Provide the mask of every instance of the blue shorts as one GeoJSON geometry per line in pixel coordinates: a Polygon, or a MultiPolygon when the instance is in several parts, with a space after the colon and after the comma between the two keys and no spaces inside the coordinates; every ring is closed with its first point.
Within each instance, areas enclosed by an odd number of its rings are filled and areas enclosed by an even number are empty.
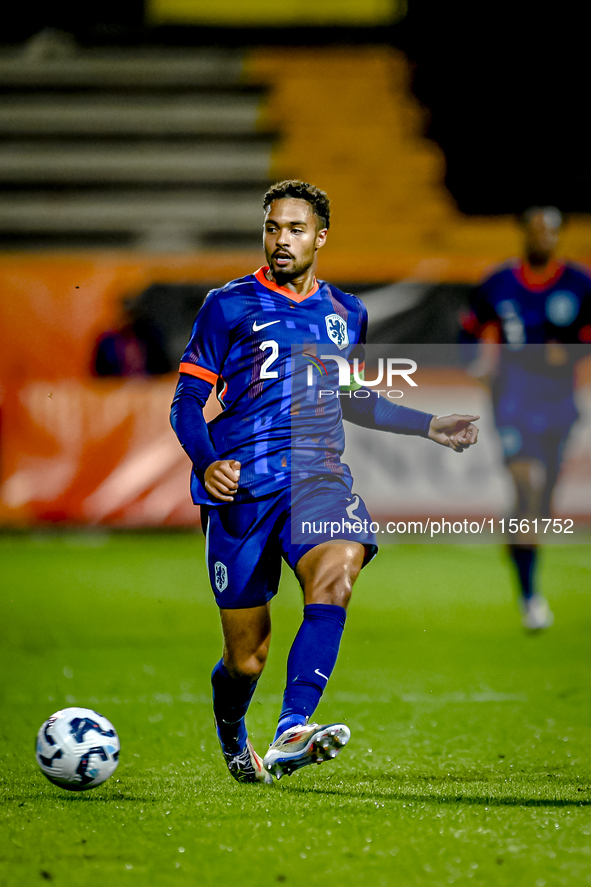
{"type": "Polygon", "coordinates": [[[535,403],[525,403],[517,396],[508,396],[498,400],[495,404],[495,420],[502,443],[504,456],[507,463],[517,459],[538,459],[545,465],[551,465],[559,461],[571,428],[579,416],[571,398],[548,404],[543,401],[535,403]]]}
{"type": "MultiPolygon", "coordinates": [[[[571,428],[578,416],[573,397],[571,371],[569,370],[567,378],[553,378],[519,365],[507,365],[493,387],[493,396],[495,420],[502,441],[505,460],[510,462],[516,459],[537,459],[547,466],[557,465],[571,428]]],[[[534,358],[536,353],[528,352],[534,358]]]]}
{"type": "Polygon", "coordinates": [[[517,424],[499,424],[497,429],[502,441],[504,459],[507,464],[522,459],[537,459],[547,467],[561,462],[563,453],[570,430],[570,426],[557,433],[547,433],[543,435],[532,432],[530,428],[517,424]]]}
{"type": "Polygon", "coordinates": [[[300,557],[324,541],[349,539],[364,544],[366,552],[363,566],[377,554],[375,535],[370,529],[371,519],[363,501],[351,492],[345,483],[333,475],[315,478],[253,501],[201,507],[202,523],[206,538],[206,559],[211,584],[218,606],[225,609],[249,608],[266,604],[278,591],[282,558],[294,571],[300,557]]]}

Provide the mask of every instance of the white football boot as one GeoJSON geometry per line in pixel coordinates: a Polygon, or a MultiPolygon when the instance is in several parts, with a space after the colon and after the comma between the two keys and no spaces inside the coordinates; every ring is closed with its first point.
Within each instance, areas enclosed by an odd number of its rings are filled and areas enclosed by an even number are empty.
{"type": "Polygon", "coordinates": [[[351,734],[349,728],[342,724],[333,724],[321,726],[317,724],[307,724],[291,727],[279,736],[270,747],[264,758],[264,766],[267,771],[279,779],[285,774],[289,775],[296,770],[309,764],[316,763],[320,764],[324,761],[333,759],[348,742],[351,734]]]}
{"type": "Polygon", "coordinates": [[[238,755],[230,756],[224,753],[224,757],[229,771],[236,781],[242,783],[263,783],[269,785],[273,783],[272,777],[265,769],[261,757],[255,752],[249,739],[247,738],[245,747],[238,755]]]}
{"type": "Polygon", "coordinates": [[[535,594],[530,598],[521,601],[522,619],[522,624],[525,629],[531,631],[536,631],[546,629],[552,626],[554,620],[554,616],[545,598],[539,594],[535,594]]]}

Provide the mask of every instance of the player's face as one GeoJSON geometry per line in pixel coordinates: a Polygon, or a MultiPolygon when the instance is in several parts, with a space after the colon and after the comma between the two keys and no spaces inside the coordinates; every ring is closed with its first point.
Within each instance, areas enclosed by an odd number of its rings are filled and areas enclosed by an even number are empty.
{"type": "Polygon", "coordinates": [[[326,241],[327,229],[318,229],[318,219],[314,214],[311,206],[306,200],[293,198],[283,198],[272,202],[266,215],[264,225],[264,246],[267,262],[275,279],[287,281],[292,280],[306,273],[312,267],[316,252],[326,241]]]}
{"type": "Polygon", "coordinates": [[[525,242],[527,257],[535,264],[546,264],[554,255],[558,242],[560,231],[560,227],[543,212],[532,215],[525,228],[525,242]]]}

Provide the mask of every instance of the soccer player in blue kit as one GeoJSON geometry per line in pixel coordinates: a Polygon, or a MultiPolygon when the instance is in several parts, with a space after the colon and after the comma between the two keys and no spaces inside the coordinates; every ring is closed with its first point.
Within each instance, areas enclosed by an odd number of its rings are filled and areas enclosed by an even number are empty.
{"type": "Polygon", "coordinates": [[[310,365],[327,368],[326,352],[331,348],[361,371],[368,313],[359,299],[315,278],[316,253],[325,244],[329,226],[329,200],[324,192],[302,181],[276,183],[264,196],[264,247],[268,266],[210,292],[196,319],[191,339],[180,364],[180,377],[170,417],[179,440],[193,463],[191,486],[193,501],[201,505],[210,580],[220,611],[224,643],[223,656],[212,672],[213,704],[217,734],[230,773],[240,782],[267,783],[308,764],[333,758],[351,737],[347,725],[309,723],[334,668],[352,589],[360,570],[377,553],[374,534],[366,531],[370,518],[362,499],[353,495],[350,471],[340,458],[344,447],[343,418],[368,427],[424,437],[460,452],[477,441],[476,416],[435,416],[397,405],[370,390],[367,397],[340,396],[338,367],[322,376],[323,404],[300,385],[307,373],[299,372],[294,350],[310,358],[310,365]],[[278,588],[282,557],[295,572],[304,593],[303,621],[288,656],[286,688],[275,739],[262,761],[248,739],[244,718],[267,658],[271,631],[270,603],[278,588]],[[335,539],[295,538],[292,515],[303,510],[312,519],[354,518],[335,539]],[[206,426],[202,411],[214,385],[224,411],[206,426]]]}
{"type": "Polygon", "coordinates": [[[573,396],[573,367],[582,350],[566,346],[581,345],[591,342],[591,280],[586,269],[571,263],[557,261],[555,254],[562,222],[560,211],[553,207],[532,207],[521,217],[525,238],[525,259],[508,261],[486,279],[475,295],[465,327],[470,334],[493,345],[481,366],[491,382],[496,425],[502,440],[505,461],[513,479],[516,495],[514,517],[518,518],[520,531],[510,535],[508,549],[518,582],[523,627],[532,631],[547,628],[553,623],[553,615],[537,584],[538,548],[533,521],[549,516],[552,496],[559,473],[562,453],[571,428],[578,415],[573,396]],[[494,343],[504,345],[500,354],[494,343]]]}

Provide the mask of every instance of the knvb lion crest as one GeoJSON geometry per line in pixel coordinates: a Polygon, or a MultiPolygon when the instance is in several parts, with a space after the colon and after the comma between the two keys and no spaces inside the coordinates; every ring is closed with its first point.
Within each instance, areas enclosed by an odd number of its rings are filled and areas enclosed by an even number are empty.
{"type": "Polygon", "coordinates": [[[325,318],[328,336],[333,343],[341,350],[349,345],[348,331],[346,323],[337,313],[326,316],[325,318]]]}
{"type": "Polygon", "coordinates": [[[217,561],[214,566],[214,579],[216,588],[219,592],[223,592],[228,587],[228,574],[226,566],[221,562],[217,561]]]}

